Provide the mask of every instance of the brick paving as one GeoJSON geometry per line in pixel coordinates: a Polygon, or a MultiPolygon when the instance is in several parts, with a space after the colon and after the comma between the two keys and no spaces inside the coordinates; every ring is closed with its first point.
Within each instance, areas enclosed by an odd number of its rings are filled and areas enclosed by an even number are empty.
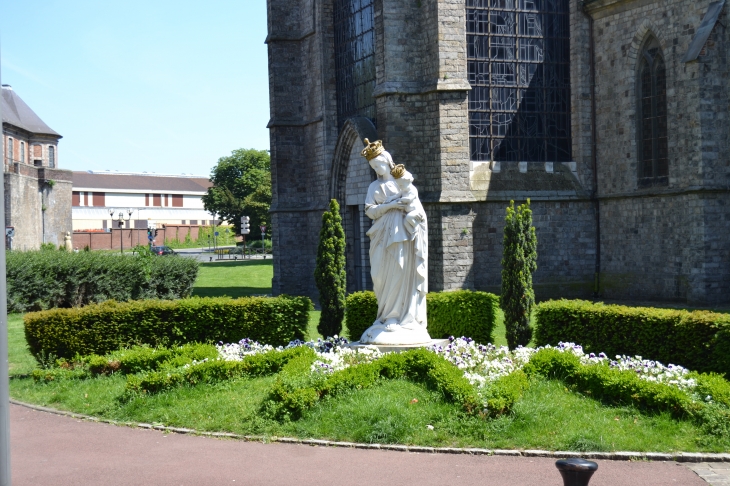
{"type": "Polygon", "coordinates": [[[688,464],[687,467],[694,471],[699,476],[712,486],[730,486],[730,463],[698,463],[694,464],[688,464]]]}

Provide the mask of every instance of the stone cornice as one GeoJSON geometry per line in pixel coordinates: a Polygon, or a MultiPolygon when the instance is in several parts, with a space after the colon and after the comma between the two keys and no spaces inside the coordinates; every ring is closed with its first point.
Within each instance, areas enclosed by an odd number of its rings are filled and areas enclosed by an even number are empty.
{"type": "Polygon", "coordinates": [[[472,89],[467,79],[438,79],[434,81],[425,82],[413,81],[404,82],[400,81],[387,81],[376,86],[372,95],[376,98],[389,95],[403,94],[420,95],[436,92],[445,91],[469,91],[472,89]]]}
{"type": "Polygon", "coordinates": [[[265,44],[275,43],[280,42],[298,42],[303,40],[316,33],[316,29],[310,29],[299,33],[272,33],[268,34],[265,40],[265,44]]]}
{"type": "Polygon", "coordinates": [[[637,6],[647,3],[652,3],[656,0],[584,0],[582,4],[585,11],[591,14],[613,7],[622,6],[633,3],[638,4],[637,6]]]}
{"type": "Polygon", "coordinates": [[[317,123],[322,122],[324,118],[322,114],[316,117],[308,120],[283,119],[272,117],[268,123],[266,128],[281,127],[302,127],[310,125],[317,123]]]}

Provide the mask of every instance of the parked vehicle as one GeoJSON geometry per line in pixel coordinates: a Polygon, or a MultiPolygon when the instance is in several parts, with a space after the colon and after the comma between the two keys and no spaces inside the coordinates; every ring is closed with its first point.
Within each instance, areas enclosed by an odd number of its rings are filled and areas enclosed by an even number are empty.
{"type": "Polygon", "coordinates": [[[168,246],[152,246],[151,249],[152,253],[159,256],[170,255],[174,255],[176,254],[172,248],[168,246]]]}

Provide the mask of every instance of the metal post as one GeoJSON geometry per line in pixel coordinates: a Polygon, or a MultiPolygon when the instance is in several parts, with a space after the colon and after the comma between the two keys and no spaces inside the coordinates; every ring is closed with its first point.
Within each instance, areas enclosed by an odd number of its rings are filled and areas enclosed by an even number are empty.
{"type": "MultiPolygon", "coordinates": [[[[9,396],[8,333],[7,307],[6,292],[6,264],[5,239],[0,245],[0,486],[11,486],[10,439],[9,396]]],[[[0,215],[5,221],[5,198],[0,196],[0,215]]],[[[4,190],[4,167],[0,172],[0,187],[4,190]]]]}

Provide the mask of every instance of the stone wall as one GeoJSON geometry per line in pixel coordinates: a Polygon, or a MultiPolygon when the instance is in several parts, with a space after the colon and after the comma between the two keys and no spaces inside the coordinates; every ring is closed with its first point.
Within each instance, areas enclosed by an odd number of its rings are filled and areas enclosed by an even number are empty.
{"type": "Polygon", "coordinates": [[[725,28],[717,24],[698,61],[686,63],[682,61],[711,0],[635,1],[602,0],[590,3],[587,8],[595,20],[596,66],[596,93],[598,140],[598,174],[601,211],[602,255],[601,294],[608,298],[634,298],[639,295],[645,300],[673,300],[698,304],[709,304],[730,301],[730,242],[721,236],[730,230],[726,204],[728,196],[728,125],[727,114],[730,91],[728,84],[727,51],[728,40],[725,28]],[[637,121],[637,83],[641,48],[651,35],[659,41],[667,69],[669,160],[669,181],[666,187],[638,188],[637,121]]]}
{"type": "MultiPolygon", "coordinates": [[[[726,115],[729,102],[726,29],[716,28],[697,63],[680,62],[711,0],[570,0],[572,163],[477,163],[469,161],[468,94],[464,0],[375,0],[376,78],[376,134],[398,163],[404,163],[413,174],[429,219],[429,280],[431,291],[464,288],[499,290],[505,208],[511,199],[519,203],[531,198],[538,239],[538,270],[534,278],[538,298],[591,296],[598,281],[601,297],[687,301],[694,303],[730,302],[730,252],[728,202],[730,126],[726,115]],[[669,186],[639,189],[637,185],[636,116],[635,90],[638,50],[650,32],[660,40],[668,68],[670,167],[669,186]],[[592,100],[589,14],[594,20],[596,87],[592,100]],[[596,150],[593,154],[592,104],[595,100],[596,150]],[[600,208],[601,242],[597,242],[596,207],[600,208]],[[601,274],[595,275],[598,251],[601,259],[601,274]],[[594,187],[593,156],[598,184],[594,187]]],[[[353,233],[356,215],[345,207],[360,205],[369,169],[351,164],[359,148],[351,144],[352,132],[338,130],[333,52],[332,0],[269,0],[269,49],[274,240],[274,292],[316,296],[313,274],[321,215],[331,197],[341,198],[346,232],[353,233]]],[[[355,253],[348,239],[348,258],[355,253]]],[[[355,268],[348,260],[348,279],[355,268]]]]}

